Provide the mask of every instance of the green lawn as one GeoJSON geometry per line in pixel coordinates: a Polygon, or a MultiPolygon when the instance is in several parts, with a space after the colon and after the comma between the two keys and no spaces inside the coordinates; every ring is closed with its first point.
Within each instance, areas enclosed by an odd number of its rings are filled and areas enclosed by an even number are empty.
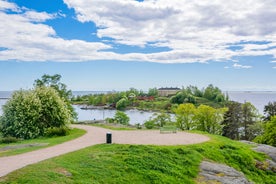
{"type": "Polygon", "coordinates": [[[67,141],[72,140],[85,134],[86,132],[85,130],[79,129],[73,128],[75,129],[70,130],[70,134],[66,136],[57,137],[47,138],[41,138],[29,140],[26,140],[15,143],[9,144],[0,144],[0,148],[6,147],[7,146],[20,145],[24,144],[43,143],[48,143],[47,145],[43,146],[28,147],[24,148],[17,149],[13,149],[6,151],[0,151],[0,157],[4,156],[8,156],[12,155],[19,154],[27,152],[32,151],[43,148],[56,145],[67,141]]]}
{"type": "Polygon", "coordinates": [[[262,154],[252,151],[249,145],[234,141],[228,139],[220,136],[209,135],[211,140],[204,143],[186,146],[162,146],[120,145],[116,144],[108,145],[106,144],[98,145],[87,148],[29,166],[14,172],[0,179],[0,183],[26,183],[30,184],[67,183],[95,184],[102,183],[139,183],[143,184],[150,183],[196,183],[196,179],[198,174],[200,162],[204,159],[227,164],[244,173],[248,179],[257,183],[265,183],[270,184],[275,183],[276,179],[275,173],[260,170],[255,167],[255,160],[263,161],[266,157],[262,154]]]}

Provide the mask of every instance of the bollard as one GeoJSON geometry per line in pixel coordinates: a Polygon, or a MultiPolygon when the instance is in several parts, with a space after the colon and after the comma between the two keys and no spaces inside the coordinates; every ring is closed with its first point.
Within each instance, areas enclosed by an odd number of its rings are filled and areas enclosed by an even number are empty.
{"type": "Polygon", "coordinates": [[[112,133],[111,132],[107,132],[106,135],[106,142],[107,144],[111,144],[112,142],[112,133]]]}

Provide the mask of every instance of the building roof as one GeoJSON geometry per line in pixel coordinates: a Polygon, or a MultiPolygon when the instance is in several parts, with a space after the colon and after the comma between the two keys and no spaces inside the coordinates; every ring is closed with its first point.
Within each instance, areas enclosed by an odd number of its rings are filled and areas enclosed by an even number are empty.
{"type": "Polygon", "coordinates": [[[162,87],[157,90],[182,90],[180,88],[174,87],[162,87]]]}

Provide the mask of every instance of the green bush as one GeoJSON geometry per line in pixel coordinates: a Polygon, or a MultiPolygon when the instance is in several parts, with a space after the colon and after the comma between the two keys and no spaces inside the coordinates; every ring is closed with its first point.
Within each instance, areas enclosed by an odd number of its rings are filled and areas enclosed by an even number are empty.
{"type": "Polygon", "coordinates": [[[21,90],[13,93],[12,97],[3,107],[3,115],[1,118],[0,127],[0,131],[4,137],[10,136],[25,139],[31,139],[39,137],[44,135],[46,130],[51,127],[60,127],[65,126],[73,121],[73,117],[68,108],[66,103],[63,98],[59,96],[56,90],[50,87],[38,87],[33,90],[21,90]]]}
{"type": "Polygon", "coordinates": [[[70,131],[71,130],[67,127],[52,127],[48,129],[47,128],[45,135],[48,137],[63,136],[69,135],[70,131]]]}
{"type": "Polygon", "coordinates": [[[0,143],[6,144],[18,142],[20,140],[14,137],[8,136],[9,137],[0,138],[0,143]]]}
{"type": "Polygon", "coordinates": [[[153,120],[149,120],[145,122],[144,125],[147,129],[153,129],[155,126],[155,124],[153,120]]]}

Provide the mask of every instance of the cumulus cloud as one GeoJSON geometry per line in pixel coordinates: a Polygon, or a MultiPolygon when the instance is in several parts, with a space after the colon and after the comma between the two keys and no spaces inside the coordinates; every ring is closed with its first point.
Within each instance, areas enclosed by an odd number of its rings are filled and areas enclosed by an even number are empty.
{"type": "MultiPolygon", "coordinates": [[[[46,60],[63,61],[83,61],[103,59],[122,60],[130,61],[134,60],[167,63],[182,63],[218,61],[232,60],[233,57],[242,56],[256,56],[269,55],[276,58],[276,9],[276,0],[236,0],[226,1],[222,0],[208,1],[196,0],[192,1],[188,0],[145,0],[141,2],[133,0],[63,0],[68,7],[74,9],[78,22],[94,22],[98,28],[96,34],[103,42],[90,42],[78,40],[66,40],[57,36],[53,28],[44,23],[44,21],[56,18],[59,14],[51,14],[29,10],[22,11],[16,4],[0,0],[0,48],[8,48],[0,50],[0,60],[6,60],[10,59],[42,61],[46,60]],[[165,51],[154,53],[135,53],[119,54],[111,47],[115,44],[120,44],[128,46],[137,46],[142,48],[153,47],[162,47],[169,48],[165,51]],[[240,49],[234,50],[229,47],[237,45],[240,49]],[[18,12],[11,15],[7,11],[18,12]]],[[[234,68],[242,68],[251,67],[234,64],[234,68]]]]}
{"type": "Polygon", "coordinates": [[[129,0],[120,1],[116,0],[105,1],[101,0],[95,0],[91,1],[87,0],[78,1],[70,0],[63,0],[70,8],[74,8],[77,13],[77,19],[82,22],[94,22],[99,28],[97,33],[98,37],[109,37],[115,40],[116,43],[145,47],[151,42],[167,47],[173,50],[172,52],[160,53],[160,56],[153,58],[152,54],[148,57],[156,61],[160,58],[167,57],[169,61],[170,54],[175,62],[189,62],[191,58],[194,61],[223,60],[227,60],[234,56],[257,55],[271,55],[276,57],[275,50],[271,49],[268,45],[275,45],[276,41],[275,37],[276,33],[276,22],[274,22],[276,1],[270,0],[246,0],[242,1],[238,0],[225,1],[221,0],[213,1],[205,1],[197,0],[193,1],[187,0],[169,0],[161,0],[157,1],[153,0],[147,0],[140,2],[129,0]],[[230,44],[238,44],[246,40],[249,44],[243,44],[243,49],[235,52],[226,48],[230,44]],[[266,45],[253,44],[255,42],[263,42],[265,41],[270,43],[266,45]],[[178,60],[174,58],[183,58],[178,60]]]}
{"type": "MultiPolygon", "coordinates": [[[[36,12],[32,10],[28,10],[17,14],[8,14],[0,11],[0,49],[0,60],[9,60],[32,61],[85,61],[93,59],[104,59],[108,57],[98,51],[110,48],[108,45],[98,42],[88,42],[80,40],[67,40],[57,37],[55,30],[51,27],[43,23],[43,21],[54,18],[56,16],[45,12],[36,12]]],[[[21,9],[14,4],[5,2],[5,4],[6,9],[21,9]]]]}
{"type": "Polygon", "coordinates": [[[233,68],[238,69],[249,69],[253,67],[248,65],[243,65],[235,63],[233,64],[233,68]]]}

